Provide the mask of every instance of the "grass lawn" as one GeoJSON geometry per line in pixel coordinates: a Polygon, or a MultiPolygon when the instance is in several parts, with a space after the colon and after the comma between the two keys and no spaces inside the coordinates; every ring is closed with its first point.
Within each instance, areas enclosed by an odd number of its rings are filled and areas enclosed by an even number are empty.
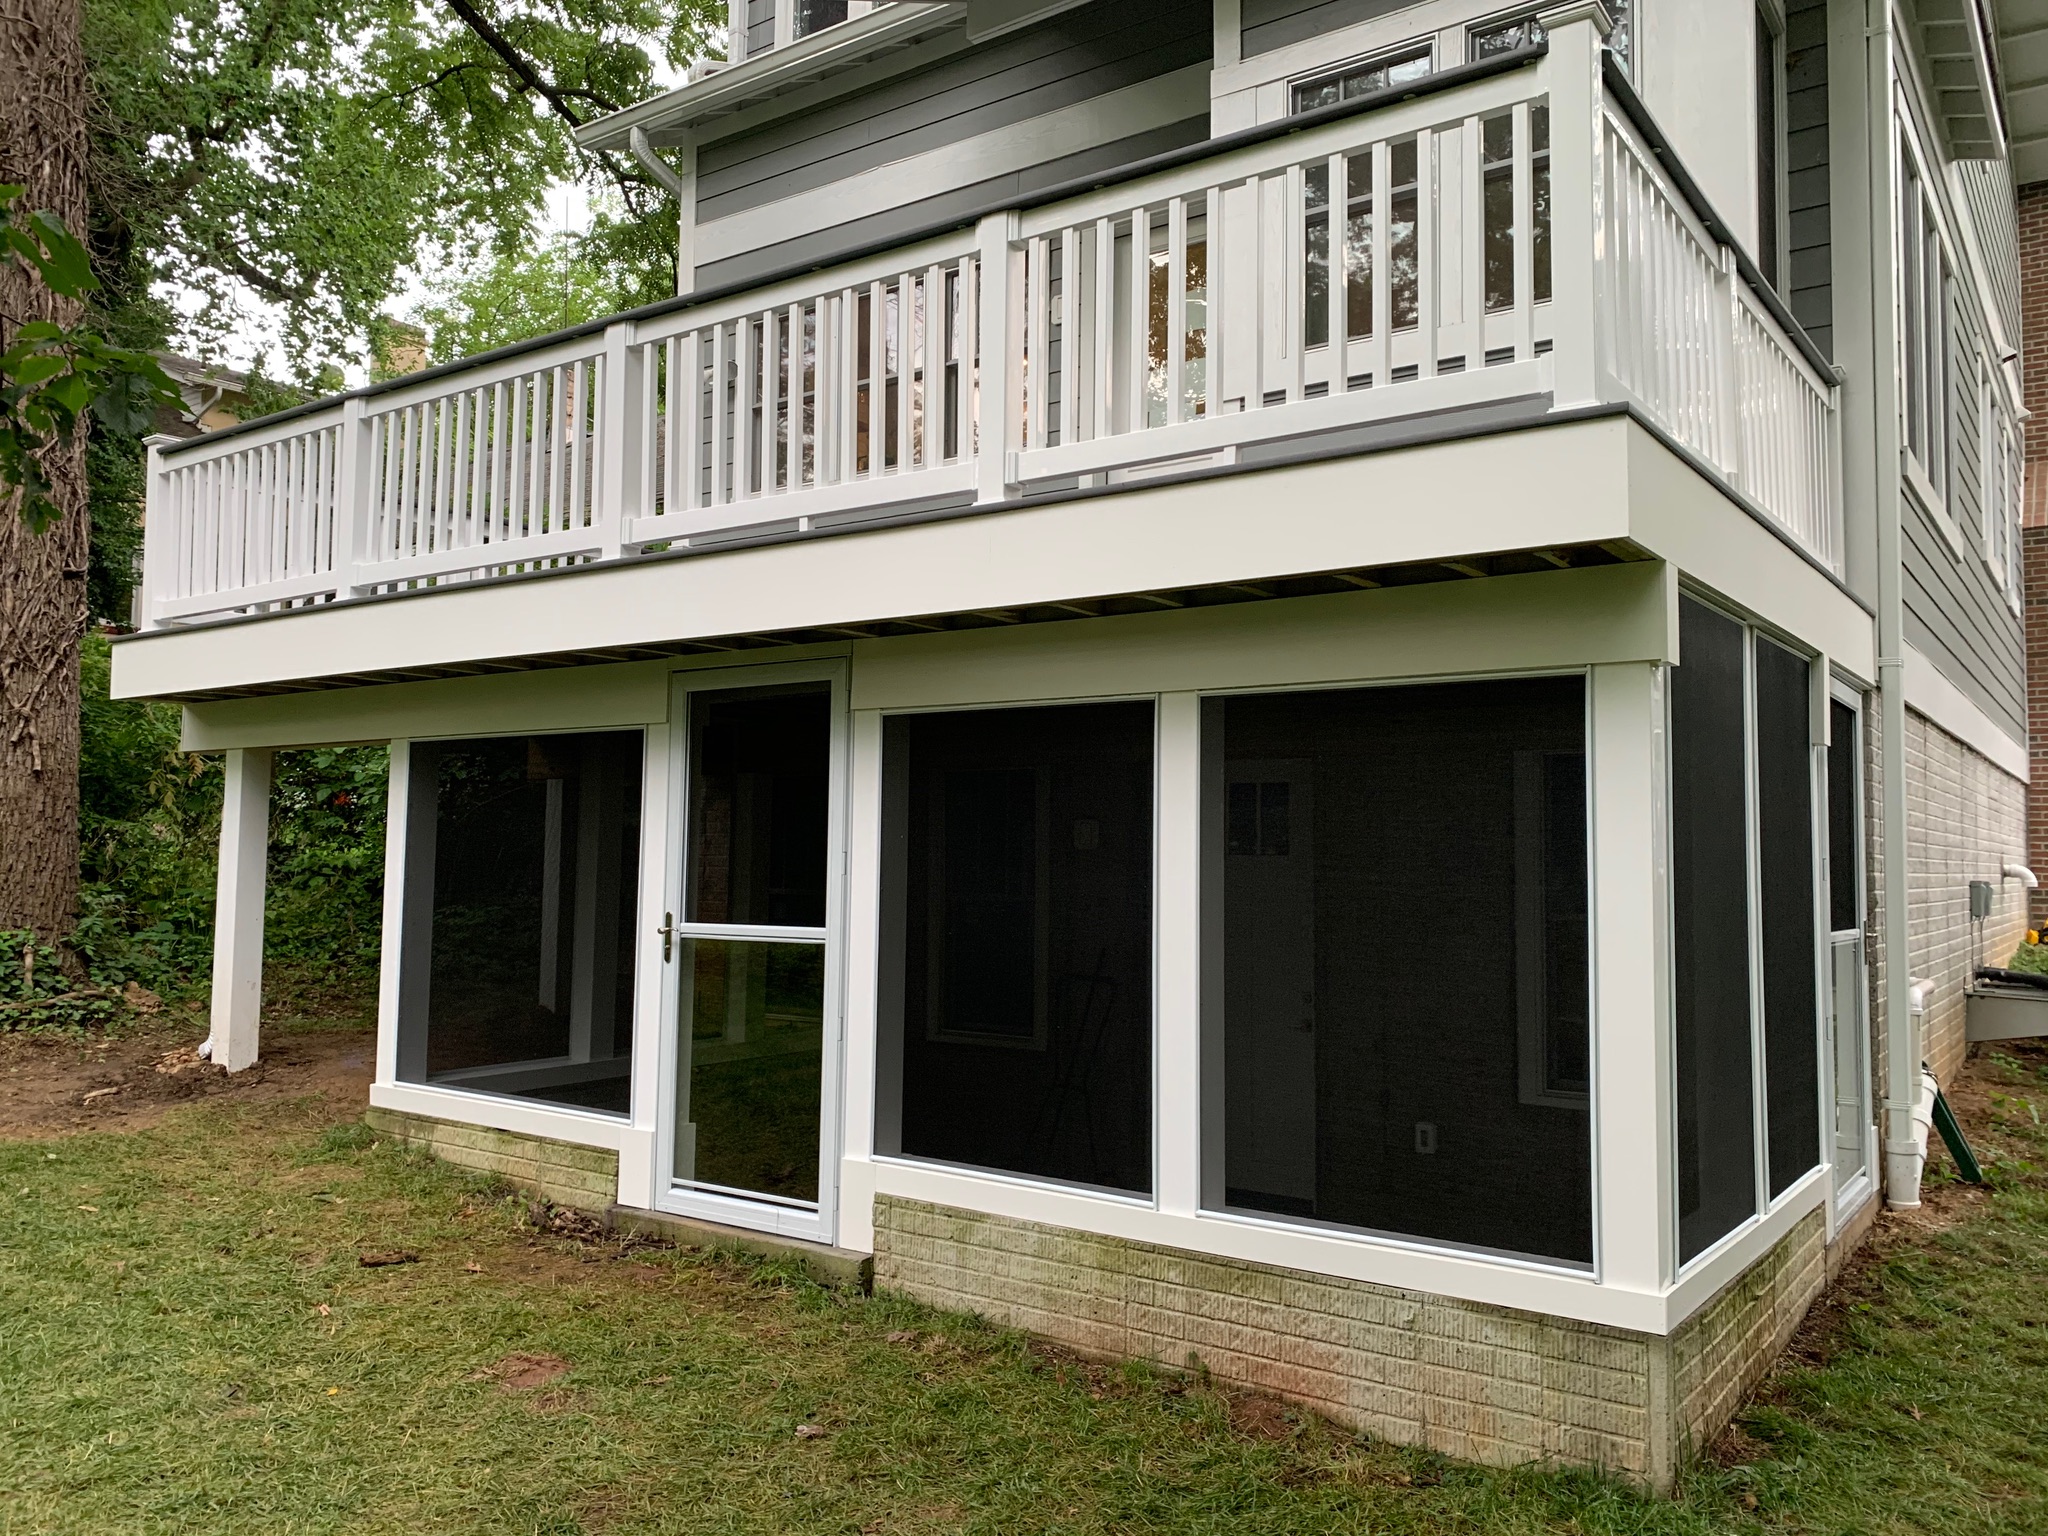
{"type": "Polygon", "coordinates": [[[840,1293],[714,1254],[614,1247],[535,1228],[522,1199],[373,1137],[333,1098],[196,1102],[138,1130],[0,1142],[0,1533],[893,1532],[1401,1533],[1576,1532],[2029,1533],[2048,1532],[2048,1174],[2048,1053],[2013,1054],[1985,1068],[1973,1129],[1993,1159],[1994,1193],[1953,1205],[1939,1232],[1892,1231],[1721,1446],[1664,1502],[1575,1470],[1486,1471],[1375,1443],[1165,1371],[1090,1368],[958,1316],[840,1293]],[[360,1254],[414,1252],[418,1262],[365,1269],[360,1254]]]}

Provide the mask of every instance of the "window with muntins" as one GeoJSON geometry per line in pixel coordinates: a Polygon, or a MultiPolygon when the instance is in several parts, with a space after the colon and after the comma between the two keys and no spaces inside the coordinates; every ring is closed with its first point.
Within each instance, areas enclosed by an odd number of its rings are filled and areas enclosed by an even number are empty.
{"type": "Polygon", "coordinates": [[[877,1131],[880,1152],[1124,1192],[1148,1194],[1152,1187],[1152,1014],[1153,704],[1130,702],[895,716],[885,722],[882,1035],[877,1131]]]}
{"type": "Polygon", "coordinates": [[[1401,49],[1392,53],[1347,66],[1293,87],[1293,110],[1301,113],[1427,78],[1433,71],[1433,48],[1427,43],[1401,49]]]}
{"type": "Polygon", "coordinates": [[[409,752],[398,1049],[399,1080],[624,1115],[629,1110],[643,743],[638,731],[412,743],[409,752]]]}
{"type": "Polygon", "coordinates": [[[1579,1265],[1591,1263],[1586,695],[1582,676],[1242,695],[1204,701],[1204,1203],[1223,1209],[1579,1265]]]}
{"type": "Polygon", "coordinates": [[[1820,1067],[1823,1026],[1817,980],[1819,829],[1816,807],[1811,661],[1696,600],[1681,602],[1680,665],[1670,670],[1671,764],[1670,813],[1678,1204],[1681,1261],[1690,1261],[1765,1208],[1820,1161],[1820,1067]]]}
{"type": "Polygon", "coordinates": [[[857,11],[864,12],[873,6],[850,4],[850,0],[735,0],[732,23],[742,45],[743,57],[750,58],[770,51],[781,43],[795,41],[825,28],[845,21],[857,11]]]}
{"type": "MultiPolygon", "coordinates": [[[[1540,10],[1548,7],[1538,7],[1493,17],[1472,26],[1467,30],[1467,58],[1475,62],[1546,41],[1547,31],[1539,17],[1540,10]]],[[[1608,0],[1607,8],[1614,27],[1607,40],[1607,47],[1624,69],[1632,71],[1632,0],[1608,0]]]]}

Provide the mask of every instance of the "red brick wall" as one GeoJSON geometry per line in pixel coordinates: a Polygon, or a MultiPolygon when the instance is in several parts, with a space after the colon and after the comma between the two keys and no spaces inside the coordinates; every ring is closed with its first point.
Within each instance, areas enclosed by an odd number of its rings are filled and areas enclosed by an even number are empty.
{"type": "MultiPolygon", "coordinates": [[[[2030,747],[2029,830],[2030,866],[2048,875],[2048,182],[2021,188],[2018,201],[2018,231],[2022,293],[2022,370],[2024,402],[2033,417],[2024,427],[2026,465],[2022,540],[2030,747]]],[[[2034,892],[2030,907],[2032,923],[2048,922],[2048,887],[2034,892]]]]}

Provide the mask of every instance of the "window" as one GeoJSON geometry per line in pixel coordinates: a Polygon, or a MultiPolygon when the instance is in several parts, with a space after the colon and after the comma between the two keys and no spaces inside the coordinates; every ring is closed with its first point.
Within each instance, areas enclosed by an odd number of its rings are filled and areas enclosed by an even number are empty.
{"type": "Polygon", "coordinates": [[[1816,979],[1819,906],[1811,661],[1689,597],[1681,603],[1680,663],[1670,674],[1674,1003],[1681,1261],[1693,1259],[1754,1215],[1820,1163],[1820,1100],[1821,1001],[1816,979]]]}
{"type": "Polygon", "coordinates": [[[615,732],[414,743],[409,748],[398,1079],[621,1114],[629,1110],[642,761],[641,733],[615,732]]]}
{"type": "Polygon", "coordinates": [[[867,4],[850,4],[848,0],[733,0],[732,25],[742,42],[741,58],[750,58],[769,51],[781,43],[797,40],[871,9],[867,4]]]}
{"type": "Polygon", "coordinates": [[[2015,610],[2019,610],[2022,586],[2021,545],[2022,458],[2016,425],[2001,398],[1999,373],[1987,363],[1980,365],[1980,467],[1983,553],[2000,587],[2015,610]]]}
{"type": "MultiPolygon", "coordinates": [[[[1468,59],[1474,62],[1538,44],[1546,39],[1547,33],[1536,8],[1490,19],[1470,27],[1467,36],[1468,59]]],[[[1608,0],[1607,8],[1614,25],[1606,46],[1624,70],[1632,70],[1631,22],[1632,0],[1608,0]]]]}
{"type": "Polygon", "coordinates": [[[1324,107],[1427,78],[1433,70],[1433,49],[1425,44],[1361,63],[1356,63],[1311,81],[1296,84],[1293,89],[1293,110],[1298,113],[1324,107]]]}
{"type": "Polygon", "coordinates": [[[823,682],[762,689],[701,691],[688,694],[687,844],[676,983],[680,989],[672,1176],[678,1183],[802,1206],[815,1205],[819,1196],[831,735],[831,686],[823,682]]]}
{"type": "Polygon", "coordinates": [[[1754,17],[1755,40],[1757,265],[1766,282],[1780,289],[1785,234],[1781,212],[1783,200],[1782,175],[1783,154],[1781,40],[1776,23],[1768,11],[1759,6],[1754,17]]]}
{"type": "Polygon", "coordinates": [[[1139,701],[892,717],[884,730],[883,989],[878,1151],[1139,1194],[1151,1191],[1153,705],[1139,701]]]}
{"type": "Polygon", "coordinates": [[[1902,139],[1899,220],[1900,309],[1903,435],[1910,459],[1921,475],[1921,494],[1934,500],[1931,510],[1946,514],[1953,425],[1952,338],[1953,280],[1933,198],[1910,146],[1902,139]]]}
{"type": "Polygon", "coordinates": [[[1228,696],[1204,701],[1204,1100],[1207,1205],[1583,1265],[1591,1262],[1585,686],[1575,677],[1228,696]]]}

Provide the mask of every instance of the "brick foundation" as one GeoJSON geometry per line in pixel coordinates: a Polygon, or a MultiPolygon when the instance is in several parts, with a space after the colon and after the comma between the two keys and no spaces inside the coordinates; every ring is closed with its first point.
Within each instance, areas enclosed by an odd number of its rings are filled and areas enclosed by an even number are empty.
{"type": "Polygon", "coordinates": [[[1923,1030],[1923,1053],[1941,1084],[1950,1082],[1966,1056],[1965,986],[1978,963],[2004,964],[2022,939],[2027,919],[2025,892],[2017,882],[2001,881],[2001,866],[2027,845],[2027,786],[1910,709],[1907,713],[1908,917],[1913,975],[1936,982],[1923,1030]],[[1984,957],[1979,959],[1968,915],[1968,884],[1983,879],[1993,886],[1994,910],[1984,929],[1984,957]]]}
{"type": "Polygon", "coordinates": [[[1217,1378],[1285,1396],[1381,1438],[1496,1466],[1546,1458],[1602,1466],[1658,1487],[1669,1487],[1682,1454],[1716,1434],[1774,1358],[1825,1283],[1824,1220],[1818,1210],[1669,1338],[1167,1248],[884,1196],[875,1205],[875,1284],[948,1308],[973,1311],[1097,1356],[1150,1358],[1180,1366],[1196,1356],[1217,1378]]]}
{"type": "Polygon", "coordinates": [[[447,1162],[477,1171],[500,1175],[561,1205],[599,1213],[607,1211],[618,1197],[618,1153],[415,1114],[372,1108],[365,1115],[366,1124],[395,1139],[430,1150],[447,1162]]]}

